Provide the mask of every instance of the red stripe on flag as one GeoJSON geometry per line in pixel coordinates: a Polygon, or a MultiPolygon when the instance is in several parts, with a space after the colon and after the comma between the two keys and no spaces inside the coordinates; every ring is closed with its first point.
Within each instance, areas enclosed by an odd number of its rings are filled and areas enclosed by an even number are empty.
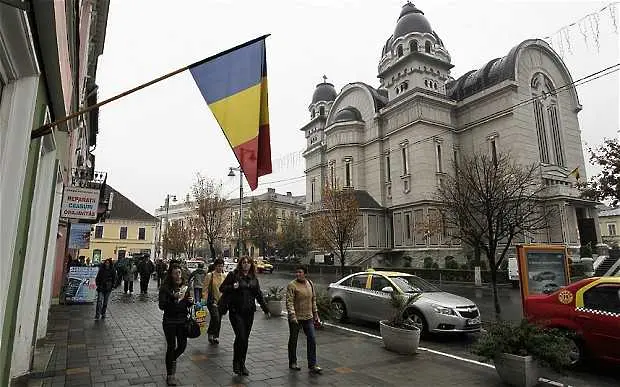
{"type": "Polygon", "coordinates": [[[272,172],[270,144],[269,124],[260,126],[258,136],[232,149],[233,150],[246,177],[246,179],[252,191],[256,189],[258,185],[258,177],[268,174],[272,172]]]}

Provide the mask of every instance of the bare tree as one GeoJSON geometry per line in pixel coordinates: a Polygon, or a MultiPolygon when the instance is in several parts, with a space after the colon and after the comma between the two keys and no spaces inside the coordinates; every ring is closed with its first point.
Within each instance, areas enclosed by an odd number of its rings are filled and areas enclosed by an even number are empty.
{"type": "Polygon", "coordinates": [[[277,229],[277,218],[276,211],[272,203],[256,201],[252,201],[247,212],[245,220],[246,224],[244,228],[247,236],[255,245],[259,246],[262,257],[267,255],[266,249],[275,242],[277,229]]]}
{"type": "Polygon", "coordinates": [[[183,231],[185,235],[183,239],[184,243],[184,249],[187,257],[189,258],[194,257],[195,252],[197,247],[199,246],[204,234],[202,221],[198,218],[193,216],[189,216],[184,219],[183,226],[183,231]]]}
{"type": "Polygon", "coordinates": [[[341,274],[344,274],[345,259],[348,249],[352,246],[353,242],[363,237],[363,233],[358,229],[359,215],[360,215],[358,202],[355,197],[354,191],[345,189],[332,188],[326,185],[323,189],[321,204],[321,209],[310,220],[311,236],[314,243],[318,248],[337,253],[339,258],[341,269],[341,274]]]}
{"type": "Polygon", "coordinates": [[[544,187],[540,178],[538,165],[521,165],[512,160],[509,154],[500,154],[495,159],[482,153],[477,153],[463,157],[455,167],[455,176],[447,176],[437,196],[443,205],[442,210],[447,223],[457,231],[454,237],[475,248],[479,248],[485,253],[489,265],[496,316],[500,319],[501,311],[497,291],[497,271],[516,238],[548,227],[547,218],[549,214],[542,199],[544,187]]]}
{"type": "Polygon", "coordinates": [[[175,258],[182,253],[186,251],[186,244],[187,234],[183,225],[181,221],[172,221],[166,228],[162,236],[162,247],[166,255],[170,252],[173,256],[175,258]]]}
{"type": "Polygon", "coordinates": [[[214,180],[197,174],[196,179],[192,187],[192,191],[195,201],[194,205],[195,211],[202,225],[202,231],[210,249],[211,258],[215,258],[215,246],[218,241],[224,234],[226,222],[226,199],[222,196],[221,189],[221,184],[217,184],[214,180]]]}

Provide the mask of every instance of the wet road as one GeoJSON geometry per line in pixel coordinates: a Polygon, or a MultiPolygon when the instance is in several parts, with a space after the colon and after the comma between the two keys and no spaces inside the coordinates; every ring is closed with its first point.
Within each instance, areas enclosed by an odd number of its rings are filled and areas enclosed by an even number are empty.
{"type": "MultiPolygon", "coordinates": [[[[562,380],[570,386],[598,386],[607,383],[614,385],[616,380],[620,380],[620,371],[615,367],[608,364],[597,363],[584,365],[580,370],[567,371],[566,375],[561,376],[556,374],[554,380],[562,380]]],[[[471,353],[471,347],[477,340],[479,334],[469,334],[467,335],[430,335],[423,338],[419,346],[473,360],[481,360],[471,353]]],[[[478,305],[484,322],[495,321],[494,309],[491,290],[489,287],[477,288],[472,285],[454,284],[447,284],[437,284],[442,290],[468,298],[478,305]]],[[[501,286],[498,290],[500,302],[502,306],[502,319],[515,322],[521,321],[522,315],[522,310],[520,290],[501,286]]],[[[285,287],[295,276],[290,273],[280,273],[276,272],[272,274],[260,274],[261,289],[266,290],[272,286],[285,287]]],[[[346,323],[334,323],[333,325],[364,332],[373,335],[379,335],[379,324],[362,321],[351,321],[346,323]]],[[[313,274],[309,276],[317,286],[325,288],[331,283],[336,281],[340,278],[335,275],[321,275],[313,274]]],[[[553,373],[548,376],[552,378],[553,373]]]]}

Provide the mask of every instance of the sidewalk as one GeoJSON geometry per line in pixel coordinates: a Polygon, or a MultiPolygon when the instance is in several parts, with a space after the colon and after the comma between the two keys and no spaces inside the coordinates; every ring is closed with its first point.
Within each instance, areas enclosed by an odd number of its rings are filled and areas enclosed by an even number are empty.
{"type": "MultiPolygon", "coordinates": [[[[288,371],[287,348],[288,330],[286,320],[279,318],[266,319],[261,312],[257,312],[251,337],[247,365],[251,373],[250,377],[238,377],[232,373],[232,331],[226,315],[223,321],[219,347],[209,346],[205,337],[189,340],[188,349],[179,359],[177,376],[184,385],[207,386],[405,386],[501,386],[494,369],[423,351],[412,357],[396,355],[384,349],[380,340],[328,326],[317,333],[319,363],[324,369],[323,375],[310,375],[304,368],[301,372],[288,371]]],[[[158,309],[156,289],[152,286],[148,295],[125,295],[117,290],[111,296],[107,320],[93,321],[94,305],[57,305],[52,307],[45,345],[53,345],[53,352],[44,372],[33,374],[26,386],[165,386],[165,369],[164,362],[165,342],[161,327],[161,313],[158,309]]],[[[305,366],[305,341],[301,335],[298,348],[299,365],[305,366]]]]}

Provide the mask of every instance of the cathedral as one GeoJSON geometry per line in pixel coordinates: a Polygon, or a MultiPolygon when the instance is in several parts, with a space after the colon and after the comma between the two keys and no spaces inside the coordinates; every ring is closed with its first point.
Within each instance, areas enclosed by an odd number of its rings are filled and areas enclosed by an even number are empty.
{"type": "Polygon", "coordinates": [[[433,219],[438,217],[437,188],[462,155],[474,152],[487,152],[492,158],[500,152],[508,152],[521,164],[540,163],[540,180],[545,186],[547,204],[557,209],[558,216],[550,219],[548,229],[517,243],[553,243],[567,245],[573,256],[579,255],[579,246],[583,243],[601,241],[595,203],[580,198],[571,171],[578,167],[583,179],[585,170],[578,116],[581,106],[569,72],[560,56],[543,40],[533,39],[520,42],[503,57],[490,60],[481,68],[469,71],[457,79],[451,77],[452,59],[447,48],[423,12],[408,2],[402,8],[393,32],[382,47],[378,67],[379,84],[377,88],[362,82],[347,83],[339,92],[325,80],[317,85],[309,105],[310,121],[301,128],[307,140],[304,156],[306,163],[306,217],[320,209],[321,189],[326,184],[354,190],[360,209],[360,227],[365,237],[354,242],[347,259],[347,264],[370,265],[403,265],[421,267],[424,259],[430,257],[441,266],[448,255],[463,263],[473,254],[446,230],[432,230],[433,219]]]}

